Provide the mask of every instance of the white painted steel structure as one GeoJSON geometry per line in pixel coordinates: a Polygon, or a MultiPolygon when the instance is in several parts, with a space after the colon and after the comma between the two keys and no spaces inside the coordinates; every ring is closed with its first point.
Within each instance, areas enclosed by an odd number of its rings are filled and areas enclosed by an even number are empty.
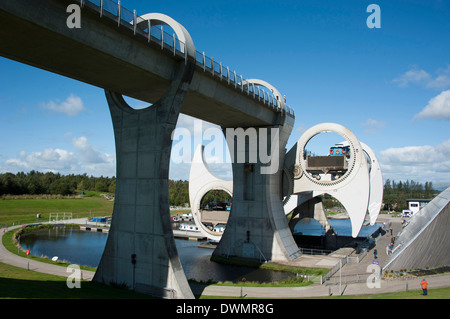
{"type": "MultiPolygon", "coordinates": [[[[335,123],[322,123],[311,128],[304,133],[290,152],[295,150],[295,156],[288,157],[285,163],[285,171],[293,173],[287,174],[288,193],[283,202],[286,215],[305,202],[313,198],[327,193],[340,201],[348,213],[351,220],[353,238],[357,236],[368,213],[371,226],[375,223],[381,208],[383,192],[382,176],[380,166],[373,150],[367,145],[359,141],[353,133],[343,126],[335,123]],[[347,172],[339,177],[320,180],[307,173],[306,162],[305,146],[317,134],[331,131],[339,134],[346,139],[341,144],[345,146],[350,146],[350,155],[347,172]]],[[[196,150],[190,172],[189,191],[191,206],[195,221],[204,234],[210,239],[219,240],[221,236],[208,231],[202,224],[199,213],[200,201],[208,191],[216,189],[226,190],[232,196],[232,181],[225,181],[215,176],[208,170],[203,158],[203,146],[199,146],[196,150]]],[[[277,95],[276,91],[272,92],[277,95]]]]}
{"type": "Polygon", "coordinates": [[[362,145],[351,131],[339,124],[333,123],[321,123],[309,129],[302,135],[293,149],[296,150],[295,155],[294,163],[285,163],[285,169],[292,171],[293,178],[292,194],[286,194],[289,196],[285,200],[285,213],[287,214],[304,202],[310,199],[323,194],[328,194],[339,200],[346,210],[350,218],[352,227],[352,236],[356,238],[364,222],[367,210],[369,211],[371,223],[374,223],[381,207],[382,188],[381,177],[381,171],[373,151],[367,146],[365,151],[362,145]],[[347,170],[342,176],[327,178],[318,178],[307,172],[307,159],[305,147],[310,140],[315,136],[324,132],[334,132],[339,134],[347,140],[344,143],[350,147],[347,170]],[[368,162],[364,154],[367,153],[371,161],[373,161],[373,170],[369,168],[368,162]],[[369,172],[373,171],[373,177],[369,172]],[[372,202],[370,200],[372,194],[372,202]]]}
{"type": "Polygon", "coordinates": [[[221,238],[221,234],[208,230],[202,223],[200,208],[202,198],[211,190],[221,190],[227,192],[231,197],[233,193],[233,181],[229,181],[223,180],[215,176],[208,168],[204,161],[203,153],[204,149],[204,145],[199,145],[195,151],[190,170],[189,185],[189,194],[191,211],[195,222],[198,228],[203,235],[212,240],[219,241],[221,238]]]}

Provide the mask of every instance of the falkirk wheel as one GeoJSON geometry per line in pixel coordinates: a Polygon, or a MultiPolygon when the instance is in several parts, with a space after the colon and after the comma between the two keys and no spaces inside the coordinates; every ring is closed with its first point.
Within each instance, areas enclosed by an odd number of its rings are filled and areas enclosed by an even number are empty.
{"type": "MultiPolygon", "coordinates": [[[[330,227],[328,221],[324,213],[320,215],[320,209],[317,209],[317,198],[324,194],[329,194],[341,202],[348,214],[351,221],[352,231],[352,237],[356,238],[367,216],[371,225],[375,223],[381,208],[383,193],[382,176],[380,166],[372,149],[367,145],[359,141],[353,133],[343,126],[335,123],[321,123],[307,130],[293,147],[287,152],[284,163],[283,186],[283,205],[286,216],[303,204],[312,202],[313,210],[319,210],[319,214],[314,213],[314,218],[319,220],[327,231],[330,227]],[[305,147],[313,137],[324,132],[336,132],[346,140],[338,144],[340,150],[344,150],[344,154],[332,154],[336,156],[308,156],[305,147]]],[[[233,182],[216,177],[208,168],[203,157],[204,145],[199,145],[194,155],[190,171],[189,192],[192,215],[201,233],[211,240],[217,241],[221,239],[222,233],[213,231],[202,223],[202,213],[200,205],[202,199],[210,190],[223,190],[232,196],[233,190],[233,182]]]]}
{"type": "Polygon", "coordinates": [[[302,204],[320,195],[329,194],[338,200],[344,207],[350,217],[352,228],[352,237],[357,237],[367,213],[371,226],[375,223],[381,207],[383,192],[383,188],[381,170],[377,159],[372,149],[364,143],[359,142],[353,133],[341,125],[333,123],[321,123],[307,130],[288,153],[285,160],[285,176],[287,176],[287,195],[283,200],[286,215],[302,204]],[[306,146],[313,137],[324,132],[335,132],[345,138],[344,142],[337,144],[341,146],[335,150],[343,153],[332,156],[307,156],[306,151],[306,146]]]}

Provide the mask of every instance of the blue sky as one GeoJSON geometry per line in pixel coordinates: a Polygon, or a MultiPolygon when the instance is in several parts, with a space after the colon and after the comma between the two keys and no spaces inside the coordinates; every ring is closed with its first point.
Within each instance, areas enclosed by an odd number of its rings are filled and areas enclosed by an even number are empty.
{"type": "MultiPolygon", "coordinates": [[[[185,26],[192,38],[197,50],[235,70],[245,78],[258,78],[270,83],[286,96],[287,104],[296,111],[295,125],[288,144],[289,149],[307,128],[323,122],[336,122],[349,128],[358,138],[374,150],[381,164],[384,179],[429,181],[450,186],[450,2],[442,0],[383,1],[347,0],[336,1],[320,0],[292,1],[150,1],[122,0],[122,5],[141,14],[156,12],[167,14],[185,26]],[[372,2],[380,6],[381,28],[368,28],[366,21],[371,13],[365,11],[372,2]]],[[[11,172],[35,170],[110,176],[115,175],[115,149],[111,120],[103,91],[104,90],[0,57],[0,172],[11,172]]],[[[170,175],[171,179],[188,179],[189,164],[171,164],[170,175]]],[[[230,177],[229,165],[218,164],[213,167],[221,177],[230,177]]],[[[180,126],[191,128],[194,119],[182,116],[179,121],[180,126]]],[[[317,145],[326,152],[330,144],[317,145]]],[[[133,106],[139,106],[139,101],[132,101],[133,106]]]]}

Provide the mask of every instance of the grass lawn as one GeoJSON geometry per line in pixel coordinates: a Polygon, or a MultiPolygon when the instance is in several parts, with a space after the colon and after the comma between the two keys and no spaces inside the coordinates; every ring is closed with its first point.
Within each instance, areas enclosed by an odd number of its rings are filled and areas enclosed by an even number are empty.
{"type": "Polygon", "coordinates": [[[8,224],[8,226],[20,224],[48,221],[50,213],[73,213],[72,218],[79,218],[93,216],[108,216],[112,215],[114,202],[101,197],[85,197],[81,198],[57,198],[47,199],[43,198],[29,199],[0,199],[0,225],[8,224]],[[41,213],[41,218],[37,219],[35,215],[41,213]]]}
{"type": "MultiPolygon", "coordinates": [[[[72,218],[79,218],[99,216],[110,216],[113,212],[114,201],[109,201],[95,193],[90,192],[90,196],[86,196],[79,198],[67,197],[69,198],[54,198],[48,199],[44,198],[22,199],[6,199],[0,198],[0,227],[6,224],[9,226],[15,225],[49,221],[49,213],[73,213],[72,218]],[[41,218],[37,220],[36,216],[40,212],[41,218]]],[[[179,212],[182,214],[191,212],[189,208],[184,210],[175,210],[171,211],[171,215],[175,215],[179,212]]],[[[62,214],[59,214],[59,219],[62,218],[62,214]]]]}
{"type": "Polygon", "coordinates": [[[58,276],[50,275],[27,270],[12,266],[0,263],[0,298],[40,298],[45,299],[49,298],[66,299],[76,298],[91,299],[118,298],[125,299],[150,298],[149,296],[138,294],[132,291],[115,288],[93,282],[85,281],[81,281],[81,288],[77,288],[69,289],[66,284],[66,278],[58,276]]]}
{"type": "Polygon", "coordinates": [[[411,290],[399,292],[391,293],[368,294],[364,295],[347,295],[339,296],[321,297],[320,299],[326,298],[335,299],[450,299],[450,287],[446,287],[444,288],[428,289],[428,296],[423,296],[421,289],[417,290],[411,290]]]}
{"type": "MultiPolygon", "coordinates": [[[[82,281],[80,289],[69,289],[66,284],[66,278],[62,277],[35,272],[0,263],[0,298],[39,298],[46,299],[50,298],[63,299],[109,299],[113,298],[128,299],[133,299],[150,298],[149,296],[138,294],[131,291],[116,288],[107,286],[93,282],[82,281]]],[[[421,290],[414,290],[402,292],[365,295],[359,295],[323,297],[319,298],[344,299],[449,299],[450,293],[450,287],[446,288],[429,289],[428,296],[423,296],[421,290]]],[[[201,296],[200,299],[224,299],[228,297],[215,297],[201,296]]]]}

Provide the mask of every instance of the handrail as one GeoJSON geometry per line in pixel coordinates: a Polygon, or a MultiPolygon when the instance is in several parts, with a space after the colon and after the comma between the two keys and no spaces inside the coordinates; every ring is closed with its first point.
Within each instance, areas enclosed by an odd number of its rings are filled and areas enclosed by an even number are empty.
{"type": "MultiPolygon", "coordinates": [[[[136,10],[131,11],[123,7],[120,0],[117,3],[112,0],[77,0],[82,8],[88,7],[98,12],[101,18],[106,17],[117,21],[118,27],[123,26],[129,27],[133,31],[134,35],[139,34],[147,39],[148,43],[153,42],[161,46],[162,50],[167,49],[170,53],[187,61],[186,49],[182,50],[180,48],[185,48],[185,44],[174,36],[164,31],[162,27],[150,26],[150,24],[144,29],[137,28],[137,24],[143,20],[136,14],[136,10]]],[[[239,87],[241,92],[261,103],[279,112],[284,112],[291,117],[295,117],[293,109],[287,105],[285,110],[281,107],[281,103],[273,93],[269,91],[267,93],[264,89],[254,85],[247,85],[246,89],[243,88],[247,82],[242,75],[236,75],[236,71],[230,72],[230,67],[224,67],[222,62],[217,62],[212,58],[207,57],[204,52],[196,51],[195,58],[195,64],[206,73],[208,73],[229,85],[235,88],[239,87]]]]}

